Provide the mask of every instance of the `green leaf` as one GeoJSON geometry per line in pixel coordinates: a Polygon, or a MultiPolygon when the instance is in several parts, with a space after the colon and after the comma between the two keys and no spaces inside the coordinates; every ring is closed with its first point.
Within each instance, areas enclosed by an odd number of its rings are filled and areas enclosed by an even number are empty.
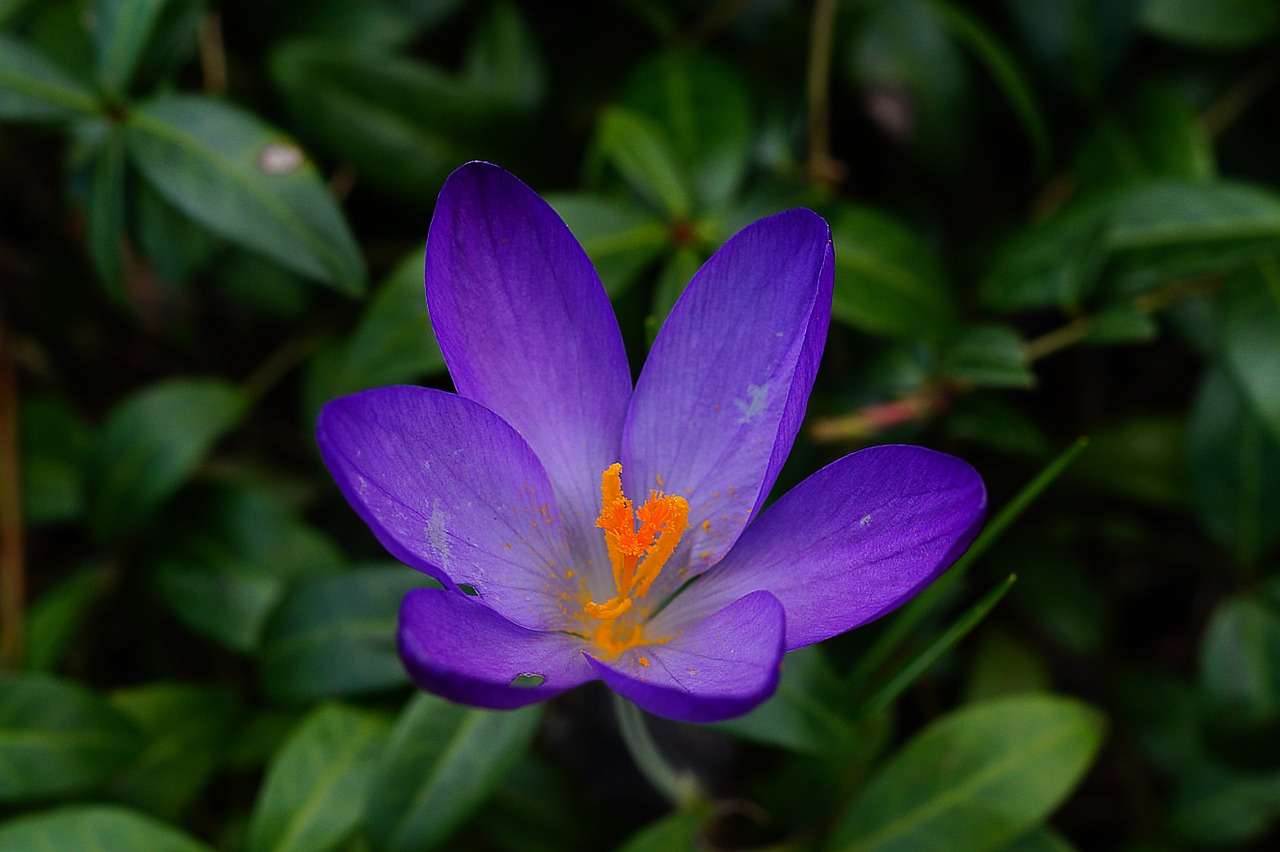
{"type": "Polygon", "coordinates": [[[220,688],[160,683],[118,692],[111,696],[111,703],[142,730],[146,743],[132,763],[110,783],[106,791],[113,798],[168,821],[176,821],[199,794],[223,760],[238,721],[239,709],[234,693],[220,688]]]}
{"type": "Polygon", "coordinates": [[[1146,30],[1169,40],[1201,48],[1226,49],[1243,48],[1267,39],[1280,30],[1280,7],[1271,0],[1143,0],[1139,11],[1141,23],[1146,30]]]}
{"type": "Polygon", "coordinates": [[[1204,524],[1217,538],[1232,547],[1238,567],[1253,567],[1266,551],[1280,539],[1280,515],[1274,509],[1280,505],[1280,444],[1245,405],[1223,368],[1212,368],[1202,381],[1193,406],[1187,430],[1186,447],[1190,492],[1204,524]]]}
{"type": "Polygon", "coordinates": [[[1096,104],[1106,91],[1106,86],[1129,52],[1136,16],[1136,3],[1110,0],[1005,0],[1002,4],[1020,33],[1028,51],[1055,84],[1086,104],[1096,104]]]}
{"type": "Polygon", "coordinates": [[[125,123],[126,138],[133,163],[164,198],[187,215],[227,239],[264,254],[292,270],[348,293],[358,293],[363,288],[365,272],[360,252],[336,200],[305,155],[290,139],[250,114],[215,99],[191,96],[164,96],[132,109],[125,123]]]}
{"type": "Polygon", "coordinates": [[[1074,846],[1054,830],[1046,826],[1038,826],[1025,833],[1017,840],[1005,846],[1000,848],[1000,852],[1073,852],[1074,846]]]}
{"type": "Polygon", "coordinates": [[[85,501],[85,467],[91,452],[92,439],[90,430],[76,411],[61,401],[37,397],[24,401],[19,412],[19,438],[21,447],[23,516],[27,523],[38,525],[76,520],[83,514],[85,501]]]}
{"type": "Polygon", "coordinates": [[[104,426],[94,454],[89,481],[90,526],[101,540],[120,540],[144,525],[162,502],[181,486],[220,437],[235,427],[246,412],[246,400],[238,390],[218,380],[176,380],[155,384],[133,395],[115,408],[104,426]]]}
{"type": "Polygon", "coordinates": [[[606,291],[611,298],[616,298],[635,282],[640,273],[656,260],[668,243],[670,227],[647,209],[625,200],[583,194],[548,194],[545,199],[567,224],[588,255],[601,278],[606,291]]]}
{"type": "Polygon", "coordinates": [[[631,837],[618,848],[618,852],[649,852],[653,850],[690,850],[706,848],[705,831],[714,814],[710,806],[701,806],[676,811],[652,823],[631,837]]]}
{"type": "Polygon", "coordinates": [[[294,512],[262,490],[222,488],[199,494],[185,506],[185,517],[174,523],[173,540],[158,546],[151,566],[156,587],[173,612],[191,628],[235,650],[250,651],[259,647],[265,624],[291,581],[337,570],[342,556],[325,536],[301,522],[294,512]]]}
{"type": "Polygon", "coordinates": [[[174,828],[126,808],[107,805],[71,805],[19,817],[0,825],[0,847],[9,852],[48,852],[52,850],[147,850],[151,852],[211,852],[210,848],[174,828]]]}
{"type": "Polygon", "coordinates": [[[137,752],[140,744],[139,733],[130,720],[93,693],[73,683],[42,675],[0,676],[0,767],[0,802],[19,802],[82,794],[96,790],[137,752]]]}
{"type": "Polygon", "coordinates": [[[1101,746],[1106,721],[1100,712],[1077,700],[1048,695],[1017,696],[968,706],[935,722],[898,752],[868,783],[835,829],[833,848],[844,850],[993,850],[1016,839],[1051,813],[1079,783],[1101,746]]]}
{"type": "Polygon", "coordinates": [[[856,736],[854,724],[849,713],[851,702],[849,692],[820,647],[815,645],[788,653],[783,659],[781,676],[777,691],[772,698],[745,715],[717,724],[716,728],[741,738],[794,751],[825,755],[852,744],[856,736]]]}
{"type": "Polygon", "coordinates": [[[645,62],[631,74],[621,103],[626,109],[646,118],[660,129],[682,174],[682,185],[689,187],[704,208],[715,210],[728,205],[736,196],[746,175],[752,154],[753,134],[750,99],[742,81],[733,69],[703,55],[683,51],[659,55],[645,62]]]}
{"type": "Polygon", "coordinates": [[[1077,153],[1074,173],[1084,192],[1113,188],[1158,178],[1176,178],[1205,181],[1213,179],[1215,168],[1211,141],[1193,109],[1182,94],[1171,87],[1151,85],[1139,89],[1116,114],[1106,116],[1084,139],[1077,153]]]}
{"type": "Polygon", "coordinates": [[[247,852],[321,852],[338,847],[354,833],[363,817],[376,761],[386,742],[387,724],[382,717],[340,705],[324,705],[307,715],[269,766],[249,823],[247,852]]]}
{"type": "Polygon", "coordinates": [[[1112,262],[1113,289],[1129,297],[1171,279],[1230,272],[1255,263],[1260,255],[1280,244],[1280,197],[1266,190],[1240,183],[1161,179],[1147,181],[1085,200],[1047,223],[1031,226],[1002,247],[982,284],[982,300],[991,307],[1004,311],[1055,306],[1074,311],[1099,289],[1105,264],[1112,262]]]}
{"type": "Polygon", "coordinates": [[[978,386],[1005,388],[1030,388],[1036,381],[1029,368],[1023,341],[1016,331],[1006,326],[990,324],[970,327],[947,345],[942,357],[942,373],[949,378],[978,386]]]}
{"type": "Polygon", "coordinates": [[[513,105],[523,110],[532,110],[543,100],[546,90],[546,73],[533,35],[516,6],[509,2],[497,2],[492,8],[478,30],[467,59],[463,74],[465,80],[477,89],[501,98],[509,98],[513,105]]]}
{"type": "Polygon", "coordinates": [[[597,126],[596,145],[600,155],[615,168],[634,191],[664,212],[673,221],[687,220],[692,211],[692,200],[670,144],[658,126],[646,117],[619,106],[604,111],[597,126]]]}
{"type": "Polygon", "coordinates": [[[1241,597],[1227,600],[1216,609],[1205,632],[1199,663],[1208,739],[1218,752],[1237,765],[1260,770],[1280,770],[1280,680],[1276,676],[1276,663],[1280,658],[1280,613],[1263,601],[1241,597]]]}
{"type": "Polygon", "coordinates": [[[347,338],[322,351],[308,366],[304,388],[306,417],[311,421],[324,403],[331,399],[373,387],[412,382],[443,371],[445,364],[432,330],[426,307],[423,282],[423,259],[421,251],[415,251],[404,259],[381,284],[363,312],[356,327],[347,338]]]}
{"type": "Polygon", "coordinates": [[[92,29],[98,81],[108,95],[120,96],[128,89],[141,56],[156,24],[169,0],[97,0],[94,4],[92,29]]]}
{"type": "Polygon", "coordinates": [[[1097,428],[1090,437],[1091,450],[1072,471],[1072,480],[1095,490],[1143,503],[1171,506],[1184,505],[1188,498],[1184,447],[1185,425],[1180,418],[1169,416],[1139,416],[1126,419],[1097,428]]]}
{"type": "Polygon", "coordinates": [[[388,688],[408,683],[395,645],[400,600],[413,589],[440,584],[401,564],[387,567],[368,568],[302,581],[291,587],[267,624],[260,654],[261,678],[267,693],[286,699],[309,699],[388,688]]]}
{"type": "Polygon", "coordinates": [[[100,280],[110,294],[119,299],[126,298],[122,252],[126,234],[126,161],[124,135],[114,128],[108,135],[96,157],[92,168],[86,208],[89,253],[100,280]]]}
{"type": "Polygon", "coordinates": [[[111,580],[107,567],[85,566],[45,591],[35,601],[27,615],[23,647],[25,661],[24,669],[31,672],[48,672],[60,667],[80,631],[85,616],[106,590],[111,580]]]}
{"type": "Polygon", "coordinates": [[[187,289],[199,276],[206,272],[221,246],[219,240],[207,230],[171,204],[145,181],[136,181],[131,188],[137,239],[150,268],[164,285],[175,290],[187,289]]]}
{"type": "Polygon", "coordinates": [[[651,315],[645,319],[659,329],[672,309],[702,264],[704,259],[702,254],[690,247],[681,247],[670,255],[661,271],[651,306],[651,315]]]}
{"type": "Polygon", "coordinates": [[[1243,272],[1229,280],[1221,299],[1220,337],[1224,363],[1255,414],[1276,442],[1280,442],[1280,262],[1275,254],[1262,255],[1254,269],[1243,272]]]}
{"type": "Polygon", "coordinates": [[[1049,671],[1045,661],[1034,647],[1002,629],[996,628],[987,631],[975,645],[971,661],[967,694],[968,703],[1023,693],[1048,691],[1051,687],[1049,671]]]}
{"type": "Polygon", "coordinates": [[[1088,444],[1082,437],[1047,464],[986,524],[983,530],[969,547],[944,574],[898,611],[871,647],[867,650],[849,678],[851,683],[858,685],[867,683],[925,619],[949,599],[953,588],[962,580],[970,568],[1005,532],[1022,513],[1069,467],[1088,444]]]}
{"type": "Polygon", "coordinates": [[[448,174],[461,163],[480,156],[497,159],[522,136],[510,96],[457,79],[434,67],[363,45],[334,41],[292,41],[277,49],[271,57],[271,73],[300,132],[356,167],[363,176],[383,190],[411,200],[431,202],[448,174]]]}
{"type": "Polygon", "coordinates": [[[538,727],[542,708],[536,705],[513,711],[497,712],[464,707],[424,693],[413,698],[397,722],[375,776],[367,823],[375,847],[386,852],[406,852],[437,848],[478,809],[525,754],[538,727]]]}
{"type": "Polygon", "coordinates": [[[0,33],[0,120],[23,121],[65,121],[99,113],[101,106],[92,91],[77,79],[63,70],[37,51],[11,36],[0,33]]]}
{"type": "Polygon", "coordinates": [[[832,216],[832,236],[835,249],[836,274],[832,314],[834,318],[866,332],[896,337],[922,337],[936,341],[952,331],[957,320],[957,313],[946,276],[933,251],[915,231],[903,223],[869,207],[843,205],[832,216]]]}
{"type": "Polygon", "coordinates": [[[1193,767],[1179,782],[1171,798],[1169,824],[1176,834],[1195,845],[1222,848],[1230,844],[1238,846],[1263,836],[1280,821],[1280,773],[1242,773],[1212,765],[1193,767]]]}
{"type": "Polygon", "coordinates": [[[1007,579],[993,588],[971,608],[954,621],[951,625],[900,667],[864,703],[864,712],[871,716],[887,711],[896,699],[912,685],[941,657],[976,627],[994,608],[1014,584],[1017,576],[1010,574],[1007,579]]]}
{"type": "Polygon", "coordinates": [[[979,18],[944,0],[929,0],[930,5],[956,40],[966,45],[978,61],[985,66],[1008,101],[1028,137],[1032,149],[1036,172],[1042,172],[1048,166],[1052,152],[1048,123],[1039,106],[1038,99],[1030,84],[1028,74],[1020,66],[1015,57],[984,25],[979,18]]]}

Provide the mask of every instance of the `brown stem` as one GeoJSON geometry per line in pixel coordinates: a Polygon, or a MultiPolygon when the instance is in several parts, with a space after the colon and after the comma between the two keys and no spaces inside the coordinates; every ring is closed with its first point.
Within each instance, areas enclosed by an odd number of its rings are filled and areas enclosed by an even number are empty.
{"type": "Polygon", "coordinates": [[[1084,339],[1095,324],[1093,318],[1088,316],[1078,316],[1065,325],[1026,342],[1023,346],[1026,361],[1030,363],[1075,344],[1084,339]]]}
{"type": "Polygon", "coordinates": [[[20,476],[17,425],[17,389],[11,335],[7,327],[0,321],[0,667],[16,671],[21,662],[24,625],[26,585],[25,578],[24,549],[21,509],[20,476]]]}
{"type": "Polygon", "coordinates": [[[221,96],[226,93],[228,83],[226,55],[221,25],[220,13],[215,11],[206,15],[202,22],[198,38],[198,49],[204,84],[204,90],[208,94],[221,96]]]}
{"type": "Polygon", "coordinates": [[[817,181],[829,184],[837,182],[842,176],[843,169],[832,157],[830,151],[830,82],[836,14],[838,6],[836,0],[816,0],[812,21],[810,49],[806,85],[809,110],[808,133],[808,163],[810,176],[817,181]]]}
{"type": "Polygon", "coordinates": [[[1200,119],[1202,128],[1211,139],[1218,136],[1280,79],[1280,54],[1272,54],[1230,87],[1206,108],[1200,119]]]}
{"type": "Polygon", "coordinates": [[[921,388],[909,395],[896,400],[865,406],[849,414],[818,418],[809,429],[809,438],[818,443],[831,443],[866,440],[886,429],[934,416],[947,408],[955,388],[950,382],[939,382],[921,388]]]}

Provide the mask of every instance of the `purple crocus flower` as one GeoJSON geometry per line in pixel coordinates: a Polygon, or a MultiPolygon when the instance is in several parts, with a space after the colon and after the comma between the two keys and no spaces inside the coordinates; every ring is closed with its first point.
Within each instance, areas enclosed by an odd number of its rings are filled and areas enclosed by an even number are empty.
{"type": "Polygon", "coordinates": [[[425,268],[427,305],[457,394],[410,386],[380,388],[333,400],[321,411],[317,438],[325,461],[349,502],[393,556],[437,579],[445,588],[413,590],[402,602],[398,640],[403,661],[419,686],[449,699],[488,708],[512,708],[547,699],[595,678],[652,714],[701,723],[744,714],[774,693],[783,654],[864,624],[902,604],[949,566],[974,537],[985,510],[984,484],[968,463],[911,445],[874,447],[846,456],[817,472],[764,511],[760,510],[794,441],[814,380],[828,327],[833,281],[833,252],[828,225],[812,211],[796,208],[759,221],[732,237],[698,272],[662,327],[634,388],[617,322],[592,264],[561,219],[521,181],[491,164],[473,162],[458,169],[442,188],[429,231],[425,268]]]}

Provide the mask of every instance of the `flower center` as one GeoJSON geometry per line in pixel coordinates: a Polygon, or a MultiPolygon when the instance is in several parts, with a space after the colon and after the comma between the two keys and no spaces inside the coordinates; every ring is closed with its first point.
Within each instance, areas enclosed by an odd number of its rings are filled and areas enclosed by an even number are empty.
{"type": "Polygon", "coordinates": [[[596,525],[604,531],[617,594],[604,603],[590,601],[585,604],[585,615],[600,622],[595,631],[595,642],[612,656],[643,642],[642,625],[632,618],[619,625],[619,618],[631,610],[635,602],[643,598],[676,548],[687,526],[689,507],[685,498],[653,490],[637,511],[623,493],[621,481],[621,463],[614,463],[602,473],[602,509],[596,525]]]}

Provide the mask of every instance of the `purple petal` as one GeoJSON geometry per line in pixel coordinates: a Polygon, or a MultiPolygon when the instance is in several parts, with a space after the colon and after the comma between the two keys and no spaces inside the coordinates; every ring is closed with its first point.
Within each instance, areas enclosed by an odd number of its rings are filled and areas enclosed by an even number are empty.
{"type": "Polygon", "coordinates": [[[772,695],[777,686],[785,632],[785,617],[782,605],[768,592],[755,592],[745,596],[662,643],[637,646],[610,660],[586,657],[604,682],[620,695],[653,714],[682,721],[709,722],[744,714],[772,695]]]}
{"type": "Polygon", "coordinates": [[[516,623],[535,628],[559,628],[568,619],[566,604],[580,589],[563,574],[572,566],[552,490],[539,460],[512,427],[486,408],[453,394],[423,388],[402,386],[376,389],[331,401],[321,412],[316,431],[321,454],[345,496],[383,544],[396,557],[448,584],[469,584],[477,589],[485,602],[516,623]]]}
{"type": "Polygon", "coordinates": [[[986,505],[985,487],[976,471],[964,461],[948,455],[914,446],[879,446],[847,456],[818,471],[770,507],[744,533],[729,555],[657,616],[649,628],[661,633],[695,623],[724,604],[756,589],[769,590],[786,609],[787,650],[793,650],[862,625],[899,606],[938,576],[965,550],[980,528],[986,505]]]}
{"type": "MultiPolygon", "coordinates": [[[[628,494],[638,501],[656,487],[689,499],[691,523],[672,564],[696,573],[723,556],[765,499],[794,440],[817,369],[829,321],[833,275],[833,258],[828,225],[813,212],[799,208],[764,219],[741,231],[702,267],[673,309],[654,344],[633,396],[623,437],[623,469],[628,494]]],[[[677,570],[664,572],[651,593],[659,600],[688,576],[677,570]]]]}
{"type": "Polygon", "coordinates": [[[550,698],[597,676],[581,654],[582,641],[565,633],[532,631],[511,623],[477,599],[442,589],[420,589],[411,591],[402,602],[398,635],[399,652],[413,680],[424,689],[456,702],[496,709],[511,709],[550,698]],[[523,676],[543,679],[535,685],[519,686],[512,683],[523,676]]]}
{"type": "Polygon", "coordinates": [[[601,471],[620,459],[620,436],[632,382],[617,321],[596,273],[583,250],[551,207],[515,177],[492,164],[475,162],[457,169],[446,182],[437,202],[428,237],[425,270],[427,303],[435,333],[458,392],[495,412],[517,429],[545,466],[559,500],[565,526],[576,553],[592,554],[592,592],[607,597],[613,593],[603,539],[593,525],[600,508],[601,471]]]}

